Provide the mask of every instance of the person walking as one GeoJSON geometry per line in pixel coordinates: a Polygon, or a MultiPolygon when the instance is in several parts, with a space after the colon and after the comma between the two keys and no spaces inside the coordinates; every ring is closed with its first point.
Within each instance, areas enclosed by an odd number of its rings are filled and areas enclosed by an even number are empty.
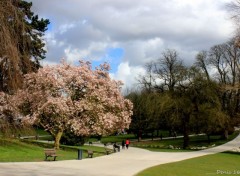
{"type": "Polygon", "coordinates": [[[126,148],[128,149],[130,142],[128,138],[126,141],[126,148]]]}
{"type": "Polygon", "coordinates": [[[125,149],[125,142],[126,141],[122,140],[122,149],[125,149]]]}

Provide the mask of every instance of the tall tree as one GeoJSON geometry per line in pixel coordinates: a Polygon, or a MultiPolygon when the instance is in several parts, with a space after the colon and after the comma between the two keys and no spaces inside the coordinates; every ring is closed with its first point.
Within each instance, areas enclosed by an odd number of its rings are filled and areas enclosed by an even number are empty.
{"type": "Polygon", "coordinates": [[[207,54],[208,55],[207,51],[202,51],[198,53],[196,57],[196,60],[195,65],[201,69],[206,76],[209,81],[210,79],[208,68],[209,63],[208,58],[207,54]]]}
{"type": "Polygon", "coordinates": [[[21,0],[1,0],[0,3],[0,62],[0,90],[5,92],[12,93],[18,88],[22,85],[23,79],[23,74],[25,74],[34,71],[40,67],[39,60],[44,59],[46,51],[44,49],[43,35],[46,30],[49,23],[49,19],[39,19],[38,15],[34,15],[34,14],[31,10],[32,3],[21,0]]]}
{"type": "Polygon", "coordinates": [[[239,14],[240,10],[240,0],[232,0],[228,5],[228,7],[231,17],[235,23],[236,27],[235,36],[236,36],[234,44],[239,48],[240,48],[240,12],[239,14]]]}
{"type": "Polygon", "coordinates": [[[72,66],[65,63],[52,67],[46,67],[39,69],[37,73],[26,74],[23,90],[19,91],[13,98],[14,100],[13,105],[18,108],[19,112],[24,116],[23,120],[38,123],[51,133],[55,139],[55,148],[59,148],[59,142],[64,131],[69,130],[79,136],[98,135],[104,135],[113,133],[115,130],[120,129],[128,128],[131,120],[130,117],[132,113],[132,103],[121,95],[120,88],[122,82],[116,81],[111,79],[108,72],[109,68],[108,64],[104,64],[95,70],[92,70],[90,63],[81,62],[80,66],[72,66]]]}
{"type": "Polygon", "coordinates": [[[139,141],[141,140],[142,134],[147,127],[149,125],[145,122],[147,122],[147,118],[144,111],[146,109],[144,108],[145,102],[144,96],[141,95],[141,93],[133,92],[127,96],[128,100],[129,98],[133,104],[133,111],[132,120],[130,125],[130,129],[133,133],[137,135],[139,141]]]}
{"type": "Polygon", "coordinates": [[[143,133],[147,134],[147,133],[151,132],[153,134],[154,130],[158,130],[163,126],[161,122],[163,121],[160,111],[160,108],[161,100],[160,94],[146,91],[147,92],[141,91],[143,92],[133,92],[128,95],[127,98],[130,99],[133,104],[133,112],[132,119],[130,127],[130,130],[135,133],[138,137],[139,142],[140,141],[143,133]]]}
{"type": "Polygon", "coordinates": [[[155,73],[157,74],[157,78],[164,82],[162,82],[163,87],[164,86],[170,91],[174,91],[175,86],[183,79],[183,75],[184,69],[182,62],[182,61],[179,57],[177,51],[169,49],[162,53],[162,56],[156,63],[155,73]]]}
{"type": "Polygon", "coordinates": [[[157,86],[156,80],[156,76],[154,74],[155,64],[154,62],[150,62],[146,64],[145,63],[146,74],[144,75],[140,75],[138,81],[141,86],[144,90],[145,91],[149,92],[150,93],[155,89],[153,88],[157,86]]]}
{"type": "MultiPolygon", "coordinates": [[[[153,74],[155,82],[158,86],[152,86],[153,92],[160,94],[154,98],[160,99],[158,109],[146,108],[158,113],[158,116],[166,118],[159,118],[161,119],[165,119],[165,123],[168,122],[170,128],[182,132],[184,136],[183,141],[183,148],[187,148],[189,143],[189,132],[207,132],[209,135],[217,131],[225,132],[225,129],[228,129],[228,117],[224,111],[222,111],[219,95],[221,94],[220,88],[217,84],[213,82],[214,80],[209,73],[210,64],[214,63],[221,72],[226,71],[220,76],[220,80],[226,80],[228,73],[230,67],[223,57],[222,45],[212,48],[212,52],[210,55],[205,51],[200,52],[197,56],[195,66],[189,68],[183,65],[175,50],[167,50],[157,62],[155,62],[155,74],[153,74]],[[153,87],[162,87],[163,92],[154,91],[153,87]],[[214,129],[214,128],[214,124],[219,127],[214,129]],[[213,117],[215,113],[217,116],[213,117]]],[[[148,118],[154,117],[154,113],[150,113],[148,118]]],[[[148,112],[143,108],[139,108],[139,111],[148,112]]],[[[134,106],[134,117],[136,114],[134,106]]],[[[145,100],[145,105],[147,104],[145,100]]]]}
{"type": "Polygon", "coordinates": [[[220,94],[222,105],[222,109],[228,113],[232,118],[235,118],[240,111],[239,100],[240,92],[239,88],[240,78],[239,73],[240,75],[240,66],[239,68],[240,60],[240,52],[239,48],[235,46],[234,40],[236,39],[233,39],[229,41],[220,45],[216,45],[211,48],[209,52],[209,59],[211,67],[215,69],[216,70],[215,74],[215,78],[217,78],[218,82],[221,86],[222,88],[220,92],[220,94]]]}

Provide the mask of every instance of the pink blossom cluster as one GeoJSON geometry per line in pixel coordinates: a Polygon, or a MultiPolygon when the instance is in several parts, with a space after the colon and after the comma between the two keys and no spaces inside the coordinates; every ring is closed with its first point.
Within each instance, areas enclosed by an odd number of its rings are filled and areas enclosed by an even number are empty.
{"type": "Polygon", "coordinates": [[[7,94],[3,93],[5,92],[0,92],[0,120],[5,119],[4,111],[9,109],[8,104],[8,100],[7,102],[8,97],[7,99],[7,94]]]}
{"type": "MultiPolygon", "coordinates": [[[[0,92],[0,119],[1,123],[6,123],[7,122],[11,119],[10,121],[12,121],[16,123],[12,125],[14,125],[18,124],[19,126],[19,121],[21,121],[23,122],[21,123],[22,125],[25,124],[22,120],[23,115],[22,117],[21,113],[19,113],[18,109],[15,105],[13,96],[5,93],[4,92],[0,92]]],[[[29,122],[28,123],[29,125],[29,122]]]]}
{"type": "MultiPolygon", "coordinates": [[[[40,69],[36,73],[32,73],[25,76],[25,80],[23,89],[18,91],[14,97],[14,104],[27,120],[27,121],[36,122],[42,125],[45,129],[56,133],[59,131],[70,130],[77,135],[87,135],[96,134],[103,135],[111,133],[119,129],[128,128],[131,121],[132,110],[133,106],[131,102],[123,97],[120,90],[122,83],[111,79],[108,72],[110,68],[106,62],[95,69],[92,69],[91,64],[87,62],[80,61],[80,66],[73,66],[63,62],[56,66],[47,66],[40,69]]],[[[0,103],[5,100],[0,99],[0,103]]]]}
{"type": "Polygon", "coordinates": [[[6,93],[2,92],[0,92],[0,112],[2,112],[2,110],[7,109],[14,111],[13,110],[14,107],[10,105],[10,104],[12,100],[12,96],[6,93]]]}

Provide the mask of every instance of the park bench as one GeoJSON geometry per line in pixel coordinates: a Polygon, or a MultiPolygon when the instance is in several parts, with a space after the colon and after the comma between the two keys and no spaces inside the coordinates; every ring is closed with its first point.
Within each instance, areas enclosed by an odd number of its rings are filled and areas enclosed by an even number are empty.
{"type": "Polygon", "coordinates": [[[105,148],[106,155],[110,155],[108,154],[112,153],[112,150],[107,148],[105,148]]]}
{"type": "Polygon", "coordinates": [[[87,150],[88,158],[92,158],[93,156],[93,151],[91,150],[87,150]]]}
{"type": "Polygon", "coordinates": [[[57,156],[56,151],[55,149],[44,149],[45,157],[45,161],[46,161],[48,157],[53,157],[54,161],[55,161],[57,156]]]}

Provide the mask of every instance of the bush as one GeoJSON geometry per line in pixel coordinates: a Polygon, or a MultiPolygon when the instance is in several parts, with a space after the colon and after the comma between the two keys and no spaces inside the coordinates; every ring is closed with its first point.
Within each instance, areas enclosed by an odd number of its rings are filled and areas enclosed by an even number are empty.
{"type": "Polygon", "coordinates": [[[69,132],[65,132],[62,137],[60,141],[61,144],[68,145],[77,146],[81,145],[80,146],[84,145],[86,138],[87,137],[77,136],[73,133],[69,132]]]}

